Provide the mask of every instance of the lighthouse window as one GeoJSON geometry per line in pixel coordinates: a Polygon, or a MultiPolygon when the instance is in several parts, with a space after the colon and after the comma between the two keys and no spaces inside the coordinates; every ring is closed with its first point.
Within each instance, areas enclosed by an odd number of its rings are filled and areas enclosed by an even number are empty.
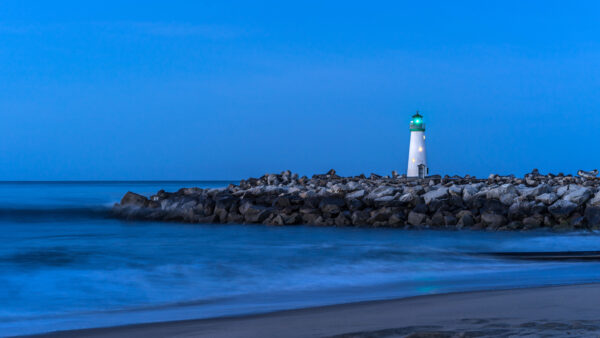
{"type": "Polygon", "coordinates": [[[425,135],[423,135],[423,140],[425,140],[425,135]]]}
{"type": "Polygon", "coordinates": [[[423,150],[423,148],[421,147],[419,147],[419,152],[422,152],[423,150]]]}
{"type": "Polygon", "coordinates": [[[412,162],[415,163],[415,159],[413,157],[412,162]]]}

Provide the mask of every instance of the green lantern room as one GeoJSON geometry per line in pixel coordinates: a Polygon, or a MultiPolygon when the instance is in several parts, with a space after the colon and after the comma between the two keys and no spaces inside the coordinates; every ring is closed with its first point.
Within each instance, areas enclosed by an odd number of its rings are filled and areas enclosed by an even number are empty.
{"type": "Polygon", "coordinates": [[[417,112],[414,116],[413,114],[410,124],[410,130],[413,131],[425,131],[425,124],[423,120],[423,116],[419,114],[418,110],[417,112]]]}

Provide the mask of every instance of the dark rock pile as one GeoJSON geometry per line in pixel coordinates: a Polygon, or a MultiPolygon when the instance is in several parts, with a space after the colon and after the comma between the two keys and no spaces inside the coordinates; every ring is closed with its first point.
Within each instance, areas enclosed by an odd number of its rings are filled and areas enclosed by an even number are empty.
{"type": "Polygon", "coordinates": [[[174,193],[162,191],[148,198],[129,191],[113,209],[116,215],[129,219],[139,219],[201,223],[259,223],[271,225],[285,225],[304,224],[328,226],[406,227],[505,230],[533,229],[543,227],[558,230],[600,228],[600,181],[592,173],[574,177],[570,175],[542,175],[536,170],[524,177],[490,175],[487,180],[468,176],[435,176],[422,179],[410,179],[394,173],[384,177],[373,174],[369,176],[339,177],[332,169],[327,174],[301,177],[289,171],[242,180],[239,184],[217,189],[184,188],[174,193]]]}

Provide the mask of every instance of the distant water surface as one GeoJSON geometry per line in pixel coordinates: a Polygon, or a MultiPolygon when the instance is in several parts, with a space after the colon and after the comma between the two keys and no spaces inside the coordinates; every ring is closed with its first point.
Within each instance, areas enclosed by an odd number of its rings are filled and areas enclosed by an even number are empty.
{"type": "Polygon", "coordinates": [[[92,182],[0,183],[0,331],[2,335],[28,334],[56,330],[252,313],[320,305],[458,291],[593,282],[600,281],[600,263],[519,261],[472,254],[487,252],[600,250],[600,237],[593,233],[422,231],[297,226],[281,227],[238,225],[194,225],[190,224],[122,221],[110,217],[109,208],[129,190],[149,195],[161,189],[175,191],[182,187],[222,187],[232,182],[92,182]]]}

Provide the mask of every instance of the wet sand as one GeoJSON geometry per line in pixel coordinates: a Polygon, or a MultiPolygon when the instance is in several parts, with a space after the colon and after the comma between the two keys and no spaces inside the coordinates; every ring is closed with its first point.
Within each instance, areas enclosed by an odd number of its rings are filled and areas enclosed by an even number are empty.
{"type": "Polygon", "coordinates": [[[600,284],[579,285],[509,290],[459,293],[415,297],[403,299],[355,303],[331,306],[284,311],[266,314],[237,317],[157,323],[59,332],[42,335],[42,337],[112,337],[117,338],[142,337],[146,338],[163,337],[210,337],[214,338],[249,337],[421,337],[452,337],[555,336],[600,337],[600,284]]]}

